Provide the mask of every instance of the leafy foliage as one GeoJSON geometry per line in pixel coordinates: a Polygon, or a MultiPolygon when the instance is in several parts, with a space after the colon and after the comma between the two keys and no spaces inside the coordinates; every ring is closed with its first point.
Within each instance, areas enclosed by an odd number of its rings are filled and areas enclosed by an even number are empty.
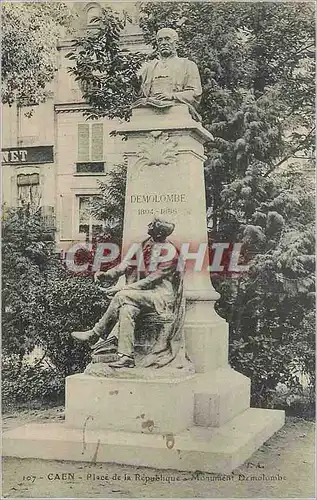
{"type": "Polygon", "coordinates": [[[231,278],[230,282],[224,278],[217,278],[217,288],[223,296],[218,304],[219,312],[229,321],[231,343],[230,358],[233,365],[251,378],[253,386],[253,400],[259,404],[268,404],[278,382],[283,382],[296,391],[300,385],[300,374],[305,374],[309,386],[314,387],[315,379],[314,357],[315,349],[314,326],[314,218],[312,188],[302,172],[298,171],[292,174],[303,187],[296,192],[288,174],[276,176],[275,180],[261,176],[250,175],[234,182],[223,192],[224,203],[235,207],[244,218],[239,225],[239,236],[244,246],[250,267],[246,275],[231,278]],[[248,211],[251,203],[252,210],[248,211]]]}
{"type": "Polygon", "coordinates": [[[4,356],[2,364],[2,403],[5,405],[11,405],[15,403],[23,403],[33,401],[38,401],[48,403],[57,402],[61,401],[64,395],[64,389],[65,381],[63,375],[54,368],[43,366],[44,363],[37,364],[34,366],[24,365],[21,369],[19,357],[15,356],[4,356]]]}
{"type": "Polygon", "coordinates": [[[7,2],[2,5],[2,102],[10,105],[15,101],[21,105],[35,105],[44,101],[48,95],[46,85],[52,81],[57,67],[57,43],[63,29],[68,28],[71,18],[71,13],[66,4],[58,2],[44,2],[40,3],[34,2],[7,2]]]}
{"type": "Polygon", "coordinates": [[[46,234],[46,228],[43,224],[40,213],[32,213],[27,207],[5,210],[2,227],[2,248],[3,252],[2,273],[2,290],[3,324],[2,347],[5,353],[16,354],[22,358],[24,354],[31,351],[39,341],[39,334],[36,324],[36,316],[39,309],[43,314],[45,299],[45,272],[52,265],[50,261],[53,257],[54,243],[52,234],[46,234]]]}
{"type": "Polygon", "coordinates": [[[120,48],[120,33],[124,26],[123,21],[118,14],[114,13],[108,8],[102,10],[102,16],[96,20],[96,29],[89,33],[87,37],[79,38],[73,42],[73,48],[67,55],[70,61],[74,61],[74,65],[69,67],[69,72],[74,75],[76,81],[80,81],[85,101],[89,104],[89,109],[84,111],[85,115],[95,119],[101,116],[128,118],[131,114],[131,103],[136,100],[140,86],[137,71],[145,57],[140,54],[131,54],[126,50],[120,48]]]}
{"type": "Polygon", "coordinates": [[[100,219],[104,220],[104,227],[105,237],[110,241],[117,244],[121,247],[121,244],[123,229],[124,205],[125,199],[127,164],[121,164],[114,167],[106,173],[106,180],[99,183],[101,195],[94,203],[92,207],[92,213],[100,219]]]}
{"type": "MultiPolygon", "coordinates": [[[[72,373],[84,370],[89,358],[89,349],[77,343],[70,335],[71,331],[88,329],[100,317],[106,306],[104,298],[93,282],[92,278],[71,275],[63,266],[59,255],[55,255],[54,235],[48,233],[39,212],[32,213],[27,207],[5,210],[3,224],[3,275],[2,287],[3,293],[2,348],[4,359],[15,357],[16,376],[10,380],[17,378],[24,383],[26,379],[38,380],[41,376],[25,366],[24,361],[25,355],[31,353],[36,346],[43,349],[43,360],[49,364],[53,387],[47,389],[50,394],[59,383],[64,385],[64,377],[72,373]]],[[[29,386],[29,397],[35,390],[35,382],[29,386]]],[[[27,385],[21,391],[21,397],[27,394],[27,385]]],[[[50,376],[46,373],[42,376],[47,380],[50,376]]],[[[64,388],[58,387],[59,394],[64,388]]],[[[40,364],[37,369],[42,371],[40,364]]]]}

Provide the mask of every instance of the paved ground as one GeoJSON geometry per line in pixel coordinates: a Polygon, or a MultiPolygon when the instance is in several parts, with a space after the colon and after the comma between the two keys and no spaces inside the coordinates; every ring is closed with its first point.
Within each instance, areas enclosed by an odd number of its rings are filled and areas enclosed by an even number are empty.
{"type": "MultiPolygon", "coordinates": [[[[110,464],[99,464],[8,458],[3,460],[3,498],[165,498],[315,498],[314,478],[315,440],[313,422],[293,418],[287,420],[286,425],[256,452],[245,464],[234,471],[232,475],[220,477],[210,474],[202,474],[198,476],[187,472],[170,471],[110,464]]],[[[15,427],[29,421],[50,420],[62,419],[62,408],[48,410],[27,412],[4,416],[4,430],[15,427]]]]}

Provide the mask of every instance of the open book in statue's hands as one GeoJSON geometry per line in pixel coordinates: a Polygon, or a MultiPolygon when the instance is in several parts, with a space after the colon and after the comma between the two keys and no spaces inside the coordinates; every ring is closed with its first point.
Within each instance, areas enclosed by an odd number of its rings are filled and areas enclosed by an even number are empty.
{"type": "Polygon", "coordinates": [[[148,97],[147,100],[147,104],[151,105],[158,108],[165,108],[170,107],[174,105],[174,103],[171,98],[171,100],[166,99],[159,96],[155,97],[148,97]]]}

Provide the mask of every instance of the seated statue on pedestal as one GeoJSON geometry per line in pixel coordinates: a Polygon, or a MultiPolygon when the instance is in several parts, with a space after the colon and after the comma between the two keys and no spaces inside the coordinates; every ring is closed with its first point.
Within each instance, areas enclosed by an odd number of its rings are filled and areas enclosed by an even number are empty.
{"type": "Polygon", "coordinates": [[[96,342],[92,347],[92,358],[96,357],[96,362],[107,362],[111,368],[131,368],[135,366],[144,367],[152,366],[158,368],[174,362],[175,367],[182,368],[182,360],[186,365],[183,338],[183,327],[184,311],[182,270],[178,270],[178,253],[176,247],[166,239],[174,230],[174,224],[155,218],[148,226],[149,237],[142,242],[142,265],[140,269],[123,261],[113,268],[105,272],[100,271],[96,273],[95,278],[97,282],[104,280],[106,284],[113,283],[106,291],[108,297],[113,296],[106,312],[91,330],[72,333],[73,338],[83,341],[91,341],[96,342]],[[160,244],[168,243],[174,247],[174,256],[171,260],[163,262],[158,259],[154,267],[153,262],[161,254],[160,244]],[[120,289],[114,284],[122,274],[126,276],[126,284],[120,289]],[[109,362],[105,360],[113,358],[115,352],[115,359],[109,362]]]}
{"type": "Polygon", "coordinates": [[[195,120],[199,121],[202,119],[195,109],[199,103],[199,99],[202,93],[201,81],[197,65],[192,61],[186,58],[181,58],[177,56],[176,46],[178,39],[178,35],[176,31],[170,28],[163,28],[158,31],[156,36],[159,58],[150,61],[144,64],[140,71],[142,97],[131,106],[136,107],[149,106],[157,108],[168,108],[178,103],[182,103],[187,105],[192,116],[195,120]]]}

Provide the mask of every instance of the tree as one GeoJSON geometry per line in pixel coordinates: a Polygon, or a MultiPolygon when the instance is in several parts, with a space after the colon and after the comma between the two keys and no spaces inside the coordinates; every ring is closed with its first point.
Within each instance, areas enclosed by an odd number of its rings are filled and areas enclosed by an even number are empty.
{"type": "Polygon", "coordinates": [[[255,174],[232,183],[223,193],[224,202],[242,211],[256,201],[256,208],[251,211],[249,219],[239,226],[241,237],[250,265],[249,272],[243,276],[231,277],[230,281],[222,277],[218,278],[217,287],[222,296],[218,304],[220,314],[226,317],[230,325],[230,358],[233,365],[251,378],[253,402],[259,404],[268,404],[278,382],[284,382],[295,391],[300,390],[299,374],[305,374],[313,390],[315,379],[314,357],[315,349],[313,308],[315,296],[314,291],[314,212],[312,187],[303,173],[298,171],[276,175],[275,181],[255,174]],[[294,182],[301,184],[302,189],[295,189],[294,182]]]}
{"type": "Polygon", "coordinates": [[[2,264],[3,316],[3,326],[2,347],[5,354],[15,354],[19,356],[21,362],[25,354],[31,352],[39,341],[39,334],[36,324],[36,316],[45,312],[44,308],[46,283],[45,277],[47,270],[51,265],[51,260],[54,254],[54,235],[47,231],[39,212],[32,212],[28,206],[5,210],[2,227],[2,240],[3,260],[2,264]]]}
{"type": "Polygon", "coordinates": [[[73,15],[66,4],[58,2],[20,2],[16,3],[9,2],[2,4],[2,32],[1,36],[2,46],[2,103],[11,105],[14,101],[21,105],[35,105],[45,101],[47,94],[47,84],[51,82],[57,69],[57,42],[64,30],[68,28],[73,15]]]}
{"type": "Polygon", "coordinates": [[[141,54],[131,54],[126,50],[122,50],[120,46],[120,33],[124,26],[124,20],[117,14],[109,8],[102,10],[101,18],[95,18],[96,28],[85,37],[74,40],[72,50],[66,55],[73,64],[68,70],[81,84],[85,101],[90,105],[88,110],[84,110],[84,115],[90,118],[97,118],[101,116],[107,116],[111,118],[118,117],[128,119],[131,114],[131,103],[136,100],[140,86],[140,82],[137,73],[145,56],[141,54]]]}
{"type": "Polygon", "coordinates": [[[2,229],[2,248],[3,252],[2,271],[2,348],[4,363],[4,396],[6,400],[13,399],[28,400],[33,397],[49,399],[57,394],[62,395],[64,390],[65,376],[83,370],[89,361],[89,348],[78,344],[70,335],[71,331],[88,329],[101,316],[107,305],[108,301],[95,285],[92,278],[72,274],[64,267],[59,255],[55,254],[54,230],[47,228],[39,210],[33,210],[27,206],[4,210],[2,229]],[[40,347],[43,352],[42,358],[35,367],[29,367],[24,364],[25,355],[32,353],[35,347],[40,347]]]}
{"type": "Polygon", "coordinates": [[[126,182],[127,164],[119,164],[106,173],[106,180],[102,182],[99,182],[99,185],[101,196],[95,200],[91,209],[93,215],[104,221],[104,229],[102,237],[107,239],[112,242],[118,244],[121,248],[123,228],[124,208],[125,198],[126,182]]]}

